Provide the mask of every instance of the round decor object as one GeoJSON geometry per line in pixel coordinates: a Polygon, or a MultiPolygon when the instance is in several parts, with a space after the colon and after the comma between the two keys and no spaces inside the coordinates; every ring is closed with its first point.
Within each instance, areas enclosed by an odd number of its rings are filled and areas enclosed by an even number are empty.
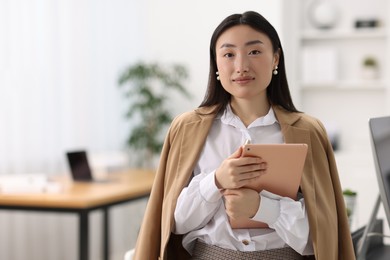
{"type": "Polygon", "coordinates": [[[314,1],[309,8],[309,16],[310,20],[315,27],[322,29],[326,29],[331,28],[335,26],[337,22],[339,17],[339,13],[337,8],[333,3],[325,1],[314,1]]]}

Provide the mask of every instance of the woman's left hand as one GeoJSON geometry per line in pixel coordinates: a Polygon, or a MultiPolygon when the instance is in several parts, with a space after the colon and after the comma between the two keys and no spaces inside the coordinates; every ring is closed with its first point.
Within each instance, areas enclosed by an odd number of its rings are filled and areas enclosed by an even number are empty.
{"type": "Polygon", "coordinates": [[[224,195],[226,212],[228,216],[235,219],[240,218],[252,218],[257,212],[259,208],[260,202],[260,197],[258,192],[254,190],[246,188],[240,188],[238,189],[226,189],[222,191],[223,197],[224,195]]]}

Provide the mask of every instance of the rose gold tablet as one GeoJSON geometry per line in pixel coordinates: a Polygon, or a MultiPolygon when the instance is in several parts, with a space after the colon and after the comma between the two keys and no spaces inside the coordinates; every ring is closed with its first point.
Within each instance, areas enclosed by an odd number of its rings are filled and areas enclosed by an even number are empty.
{"type": "MultiPolygon", "coordinates": [[[[245,186],[245,187],[253,189],[259,192],[265,190],[284,197],[289,197],[296,200],[299,187],[302,175],[308,147],[307,144],[246,144],[244,147],[242,156],[254,156],[263,158],[267,163],[267,170],[265,174],[249,185],[245,186]]],[[[251,228],[268,227],[265,223],[244,219],[232,219],[230,220],[232,228],[251,228]]]]}

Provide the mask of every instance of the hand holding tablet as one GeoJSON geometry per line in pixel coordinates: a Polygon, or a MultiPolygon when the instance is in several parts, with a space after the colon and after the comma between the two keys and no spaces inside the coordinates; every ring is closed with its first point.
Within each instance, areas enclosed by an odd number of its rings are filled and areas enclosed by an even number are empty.
{"type": "MultiPolygon", "coordinates": [[[[267,164],[266,174],[264,174],[244,187],[253,189],[258,192],[265,190],[284,197],[289,197],[295,200],[297,195],[302,175],[308,147],[306,144],[244,144],[242,157],[259,157],[265,160],[267,164]]],[[[232,228],[251,228],[268,227],[265,223],[246,219],[242,219],[230,219],[230,221],[232,228]]]]}

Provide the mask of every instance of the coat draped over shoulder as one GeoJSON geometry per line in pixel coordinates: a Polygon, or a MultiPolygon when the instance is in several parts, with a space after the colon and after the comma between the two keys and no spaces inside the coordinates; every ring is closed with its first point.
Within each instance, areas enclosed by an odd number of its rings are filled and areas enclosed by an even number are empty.
{"type": "MultiPolygon", "coordinates": [[[[351,260],[355,258],[345,206],[333,151],[324,127],[320,121],[303,113],[295,113],[289,112],[277,106],[272,106],[280,126],[286,143],[308,143],[308,151],[300,187],[304,197],[309,220],[310,232],[316,260],[351,260]]],[[[189,183],[193,169],[199,157],[212,124],[215,118],[215,107],[202,107],[174,118],[165,140],[154,182],[136,245],[134,259],[138,260],[169,259],[189,259],[189,255],[181,245],[181,236],[171,234],[174,227],[174,212],[178,196],[183,188],[189,183]]]]}

